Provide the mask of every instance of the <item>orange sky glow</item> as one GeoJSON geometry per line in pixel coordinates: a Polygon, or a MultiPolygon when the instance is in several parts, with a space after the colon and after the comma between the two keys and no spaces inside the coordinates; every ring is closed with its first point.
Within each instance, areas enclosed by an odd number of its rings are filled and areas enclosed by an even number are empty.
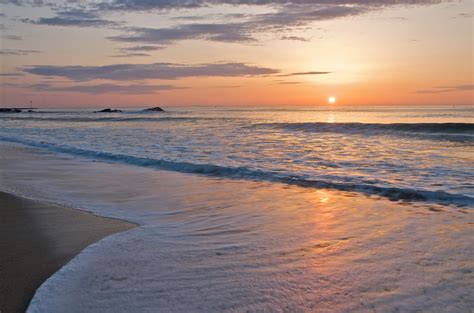
{"type": "Polygon", "coordinates": [[[473,8],[471,0],[451,1],[406,0],[398,1],[373,0],[311,1],[230,1],[194,0],[187,2],[165,1],[111,0],[103,3],[85,2],[81,5],[68,1],[58,2],[53,6],[44,1],[3,1],[0,17],[1,47],[0,79],[1,83],[0,107],[28,105],[30,99],[38,107],[129,107],[195,105],[211,106],[284,105],[328,105],[328,97],[333,96],[337,99],[336,105],[453,105],[474,104],[473,57],[473,8]]]}

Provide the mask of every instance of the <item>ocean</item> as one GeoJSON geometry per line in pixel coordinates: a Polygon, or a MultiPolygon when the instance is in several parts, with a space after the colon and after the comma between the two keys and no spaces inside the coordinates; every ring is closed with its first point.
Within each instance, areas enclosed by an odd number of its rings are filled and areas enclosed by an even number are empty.
{"type": "Polygon", "coordinates": [[[474,189],[474,107],[341,107],[167,108],[166,112],[144,112],[128,108],[122,113],[95,113],[91,110],[42,110],[38,113],[0,114],[0,189],[28,197],[63,204],[104,216],[135,222],[139,227],[106,238],[87,248],[41,286],[30,305],[29,312],[59,312],[66,306],[73,312],[117,312],[196,311],[200,312],[313,311],[361,312],[374,309],[384,311],[435,311],[439,309],[461,312],[473,307],[472,290],[474,267],[473,227],[474,189]]]}
{"type": "Polygon", "coordinates": [[[1,116],[0,139],[96,160],[217,177],[277,182],[317,188],[326,188],[380,195],[396,200],[416,200],[455,205],[474,205],[474,107],[415,107],[325,108],[251,108],[247,109],[201,108],[170,109],[167,113],[143,113],[131,110],[121,114],[92,113],[92,111],[67,111],[61,110],[1,116]]]}

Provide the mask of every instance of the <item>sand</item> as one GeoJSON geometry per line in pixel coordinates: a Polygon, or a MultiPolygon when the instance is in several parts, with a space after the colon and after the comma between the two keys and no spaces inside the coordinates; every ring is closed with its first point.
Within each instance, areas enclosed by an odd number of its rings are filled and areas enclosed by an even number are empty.
{"type": "Polygon", "coordinates": [[[42,203],[21,198],[0,191],[0,313],[24,312],[36,289],[49,277],[87,246],[106,236],[132,228],[133,224],[117,220],[99,217],[85,212],[50,204],[42,203]]]}

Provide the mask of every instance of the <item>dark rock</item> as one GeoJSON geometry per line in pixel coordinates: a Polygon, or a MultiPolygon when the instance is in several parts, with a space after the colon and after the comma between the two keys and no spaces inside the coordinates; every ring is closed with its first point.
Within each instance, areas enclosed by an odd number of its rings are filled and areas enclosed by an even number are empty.
{"type": "Polygon", "coordinates": [[[122,111],[123,110],[116,109],[106,108],[108,109],[104,109],[99,111],[95,111],[94,113],[121,113],[122,111]]]}
{"type": "Polygon", "coordinates": [[[161,108],[159,107],[154,107],[152,108],[148,108],[143,110],[143,111],[150,112],[162,112],[165,111],[161,108]]]}
{"type": "Polygon", "coordinates": [[[0,113],[21,113],[22,111],[21,109],[11,108],[0,108],[0,113]]]}

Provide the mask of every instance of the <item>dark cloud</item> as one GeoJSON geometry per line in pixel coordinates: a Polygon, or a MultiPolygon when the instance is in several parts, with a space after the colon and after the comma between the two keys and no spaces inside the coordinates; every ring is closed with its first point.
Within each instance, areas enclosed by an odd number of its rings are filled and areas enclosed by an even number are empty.
{"type": "Polygon", "coordinates": [[[131,52],[129,53],[123,53],[115,55],[110,56],[113,57],[118,58],[135,57],[147,57],[152,55],[145,53],[135,53],[131,52]]]}
{"type": "MultiPolygon", "coordinates": [[[[201,8],[218,5],[244,6],[266,6],[274,11],[264,14],[246,14],[242,13],[228,14],[222,14],[221,18],[227,22],[213,23],[198,23],[179,25],[166,28],[149,28],[129,27],[124,34],[108,38],[115,41],[148,44],[160,44],[165,45],[181,40],[200,39],[225,42],[255,42],[254,34],[265,32],[278,32],[282,30],[307,25],[313,22],[363,14],[391,6],[424,5],[439,3],[444,0],[222,0],[112,0],[100,2],[87,2],[67,1],[65,5],[52,7],[57,12],[55,17],[45,17],[34,20],[24,18],[24,22],[43,25],[89,27],[117,27],[117,23],[101,18],[105,14],[118,11],[143,11],[150,12],[157,11],[201,8]],[[244,21],[230,22],[229,19],[247,19],[244,21]]],[[[202,20],[204,16],[194,15],[179,17],[173,19],[189,20],[193,21],[202,20]]],[[[31,1],[11,0],[6,2],[20,5],[42,3],[42,1],[31,1]]],[[[296,36],[283,37],[289,40],[298,40],[296,36]]],[[[215,15],[206,15],[205,20],[214,19],[215,15]]]]}
{"type": "MultiPolygon", "coordinates": [[[[364,6],[312,5],[286,5],[271,13],[254,15],[248,20],[242,22],[210,23],[194,23],[165,28],[129,28],[125,34],[109,37],[112,41],[138,43],[167,45],[179,40],[201,39],[213,41],[230,42],[256,42],[255,33],[270,32],[279,32],[283,30],[287,30],[292,27],[302,26],[315,21],[324,20],[366,13],[369,9],[364,6]]],[[[295,39],[299,37],[287,37],[295,39]]]]}
{"type": "Polygon", "coordinates": [[[189,77],[203,77],[207,76],[222,77],[252,76],[274,74],[279,72],[274,69],[249,65],[242,63],[218,63],[191,65],[167,63],[155,63],[151,64],[118,64],[102,66],[42,66],[42,65],[20,68],[21,71],[37,75],[48,77],[60,77],[78,81],[98,79],[117,80],[115,81],[135,80],[158,79],[171,80],[189,77]]]}
{"type": "Polygon", "coordinates": [[[40,25],[57,26],[63,26],[86,27],[96,27],[117,26],[119,23],[107,20],[100,18],[98,12],[88,10],[73,8],[68,10],[58,11],[56,16],[52,17],[48,17],[40,18],[35,20],[29,19],[22,19],[23,22],[28,23],[40,25]]]}
{"type": "Polygon", "coordinates": [[[25,74],[21,73],[0,73],[0,77],[15,77],[22,76],[25,74]]]}
{"type": "Polygon", "coordinates": [[[147,45],[138,45],[140,46],[123,47],[118,49],[120,52],[120,54],[114,55],[111,57],[137,57],[152,56],[149,54],[145,52],[148,52],[160,50],[164,48],[163,46],[147,45]]]}
{"type": "Polygon", "coordinates": [[[465,91],[474,90],[474,85],[472,84],[464,84],[466,85],[462,85],[442,86],[436,86],[431,89],[419,90],[415,92],[421,94],[444,93],[459,91],[465,91]]]}
{"type": "Polygon", "coordinates": [[[20,6],[41,6],[45,4],[44,1],[40,0],[0,0],[0,4],[10,4],[20,6]]]}
{"type": "MultiPolygon", "coordinates": [[[[392,6],[415,5],[423,5],[439,3],[444,0],[221,0],[113,0],[97,2],[66,1],[63,5],[45,4],[40,0],[0,0],[6,3],[21,5],[47,5],[56,12],[56,16],[36,19],[22,19],[23,22],[40,25],[86,27],[117,27],[119,23],[102,18],[106,14],[121,11],[140,11],[144,12],[163,11],[186,9],[186,13],[191,9],[220,5],[239,6],[245,6],[246,13],[223,14],[202,16],[197,14],[179,17],[174,17],[175,20],[194,21],[195,23],[172,26],[164,28],[130,27],[124,29],[124,33],[107,38],[113,41],[140,44],[154,44],[162,46],[170,45],[177,41],[188,40],[203,40],[238,43],[251,43],[257,41],[256,34],[275,32],[282,40],[308,41],[304,38],[290,35],[281,37],[281,31],[290,31],[296,27],[307,26],[313,22],[359,15],[392,6]],[[274,11],[264,14],[249,14],[249,6],[265,6],[274,11]],[[220,22],[212,23],[205,22],[199,23],[195,22],[202,20],[213,20],[218,16],[220,22]]],[[[114,57],[125,57],[146,56],[146,51],[122,51],[114,57]]]]}
{"type": "Polygon", "coordinates": [[[254,23],[261,27],[270,27],[275,29],[286,28],[290,26],[302,26],[312,22],[332,19],[350,16],[358,15],[369,12],[373,8],[363,5],[335,5],[331,4],[321,5],[306,5],[290,4],[282,7],[276,12],[258,15],[254,23]]]}
{"type": "Polygon", "coordinates": [[[178,89],[182,89],[185,87],[178,87],[170,85],[158,85],[136,84],[125,85],[109,84],[87,85],[61,86],[54,86],[50,84],[46,83],[41,83],[25,86],[23,86],[36,91],[61,92],[72,92],[94,94],[114,93],[129,94],[155,94],[161,91],[173,90],[178,89]]]}
{"type": "MultiPolygon", "coordinates": [[[[135,0],[117,0],[108,4],[108,9],[127,10],[140,10],[194,8],[218,4],[241,5],[264,5],[272,7],[274,11],[269,13],[252,15],[246,14],[238,14],[232,18],[245,18],[245,21],[235,22],[205,23],[196,23],[180,25],[166,28],[129,28],[126,33],[108,38],[115,41],[165,45],[182,40],[199,39],[228,42],[256,42],[255,34],[267,32],[278,32],[308,25],[314,22],[339,18],[361,15],[390,6],[413,5],[427,5],[441,2],[441,0],[365,0],[358,1],[342,0],[331,1],[327,0],[295,0],[279,1],[259,0],[235,1],[231,0],[223,1],[157,1],[135,0]]],[[[281,39],[306,41],[303,37],[287,36],[281,39]]],[[[197,16],[188,16],[187,19],[195,19],[197,16]]]]}
{"type": "Polygon", "coordinates": [[[34,50],[13,49],[1,49],[0,51],[0,55],[21,55],[26,55],[34,53],[40,53],[40,51],[34,50]]]}
{"type": "Polygon", "coordinates": [[[296,76],[311,75],[321,75],[330,74],[333,72],[321,71],[310,71],[308,72],[298,72],[286,74],[277,75],[279,76],[282,77],[296,76]]]}
{"type": "Polygon", "coordinates": [[[117,36],[109,37],[113,41],[133,43],[156,44],[165,45],[179,40],[200,39],[204,39],[216,41],[233,42],[243,42],[256,41],[249,35],[248,26],[244,23],[216,24],[206,24],[190,24],[167,28],[129,28],[127,34],[117,36]]]}
{"type": "Polygon", "coordinates": [[[101,3],[96,6],[104,10],[118,10],[133,11],[156,10],[181,9],[199,8],[209,6],[222,4],[233,5],[270,6],[279,6],[291,4],[298,5],[359,5],[376,6],[399,5],[408,5],[425,4],[438,3],[441,1],[433,0],[115,0],[107,2],[101,3]]]}
{"type": "Polygon", "coordinates": [[[127,47],[120,48],[121,51],[126,52],[146,51],[155,51],[163,49],[165,47],[160,46],[150,45],[143,45],[139,46],[135,46],[127,47]]]}

